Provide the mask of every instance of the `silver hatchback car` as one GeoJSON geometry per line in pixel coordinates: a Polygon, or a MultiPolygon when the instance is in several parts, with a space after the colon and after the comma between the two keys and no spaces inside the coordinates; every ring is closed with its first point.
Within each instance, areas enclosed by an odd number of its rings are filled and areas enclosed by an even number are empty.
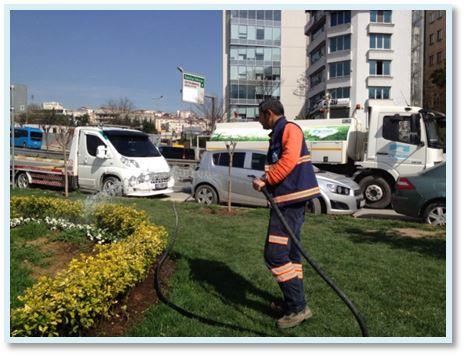
{"type": "MultiPolygon", "coordinates": [[[[351,179],[338,174],[320,171],[315,167],[316,176],[321,192],[321,197],[309,202],[308,208],[312,213],[345,214],[352,214],[365,205],[359,185],[351,179]]],[[[209,151],[205,152],[193,176],[191,192],[196,201],[205,205],[227,202],[228,198],[228,179],[229,153],[225,151],[209,151]]],[[[232,184],[231,192],[232,203],[253,206],[267,206],[267,201],[263,194],[253,189],[251,175],[259,177],[263,175],[266,155],[263,151],[243,150],[238,150],[234,153],[231,172],[232,184]]]]}

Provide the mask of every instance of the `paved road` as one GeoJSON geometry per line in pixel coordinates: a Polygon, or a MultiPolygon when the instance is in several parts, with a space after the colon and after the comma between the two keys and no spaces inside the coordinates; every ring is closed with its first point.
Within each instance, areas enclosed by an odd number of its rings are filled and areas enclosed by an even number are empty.
{"type": "MultiPolygon", "coordinates": [[[[371,209],[363,208],[352,215],[356,218],[371,219],[387,219],[405,221],[417,221],[419,220],[397,213],[391,209],[371,209]]],[[[177,182],[174,188],[175,192],[174,193],[162,198],[161,200],[166,200],[171,201],[182,202],[191,197],[190,193],[190,189],[188,183],[177,182]]]]}

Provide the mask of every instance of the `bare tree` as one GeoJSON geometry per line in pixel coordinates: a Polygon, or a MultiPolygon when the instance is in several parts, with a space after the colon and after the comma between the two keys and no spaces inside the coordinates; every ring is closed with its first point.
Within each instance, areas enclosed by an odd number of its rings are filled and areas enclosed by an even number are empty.
{"type": "Polygon", "coordinates": [[[108,110],[115,114],[127,114],[134,110],[135,107],[132,101],[126,97],[115,100],[116,99],[110,99],[101,107],[108,110]]]}
{"type": "Polygon", "coordinates": [[[74,127],[62,127],[62,129],[57,133],[56,138],[58,144],[63,154],[64,169],[65,191],[65,196],[67,199],[68,195],[68,160],[67,151],[73,137],[74,133],[74,127]]]}
{"type": "Polygon", "coordinates": [[[310,86],[309,78],[305,75],[305,72],[300,75],[300,76],[297,80],[297,87],[294,91],[293,94],[297,96],[304,97],[306,96],[310,86]]]}
{"type": "Polygon", "coordinates": [[[213,98],[215,99],[205,100],[203,104],[194,104],[194,112],[198,117],[207,119],[207,126],[209,131],[212,132],[216,123],[222,121],[225,115],[223,104],[223,100],[221,99],[213,98]]]}

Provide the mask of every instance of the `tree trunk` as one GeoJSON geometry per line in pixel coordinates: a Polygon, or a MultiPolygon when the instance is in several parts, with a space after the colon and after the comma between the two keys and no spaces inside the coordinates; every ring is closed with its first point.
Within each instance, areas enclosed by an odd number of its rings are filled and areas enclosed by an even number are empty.
{"type": "Polygon", "coordinates": [[[64,176],[65,186],[65,197],[68,198],[68,173],[67,158],[66,151],[67,145],[65,144],[63,144],[63,149],[64,167],[64,172],[65,178],[64,176]]]}

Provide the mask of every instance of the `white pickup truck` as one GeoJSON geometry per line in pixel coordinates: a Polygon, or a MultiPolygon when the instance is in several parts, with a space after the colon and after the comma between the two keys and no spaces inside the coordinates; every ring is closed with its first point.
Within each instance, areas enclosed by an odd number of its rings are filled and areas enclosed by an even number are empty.
{"type": "MultiPolygon", "coordinates": [[[[314,164],[324,170],[341,173],[353,178],[360,186],[366,200],[366,206],[373,208],[384,208],[390,205],[392,191],[399,176],[416,173],[440,163],[445,159],[438,135],[437,124],[439,113],[423,110],[419,107],[389,106],[371,106],[366,111],[358,110],[352,118],[307,120],[297,120],[293,121],[301,127],[314,164]]],[[[207,150],[223,150],[226,142],[233,141],[237,143],[236,149],[249,149],[268,150],[269,131],[264,130],[258,122],[235,122],[233,123],[218,123],[209,142],[207,142],[207,150]]]]}
{"type": "MultiPolygon", "coordinates": [[[[114,195],[143,196],[173,193],[174,179],[170,173],[170,167],[165,159],[151,142],[145,133],[135,130],[107,127],[86,127],[75,127],[71,145],[67,165],[70,188],[86,191],[102,191],[114,195]]],[[[64,165],[62,161],[39,158],[23,157],[15,157],[14,173],[17,186],[21,188],[26,188],[31,184],[64,187],[64,165]]]]}

